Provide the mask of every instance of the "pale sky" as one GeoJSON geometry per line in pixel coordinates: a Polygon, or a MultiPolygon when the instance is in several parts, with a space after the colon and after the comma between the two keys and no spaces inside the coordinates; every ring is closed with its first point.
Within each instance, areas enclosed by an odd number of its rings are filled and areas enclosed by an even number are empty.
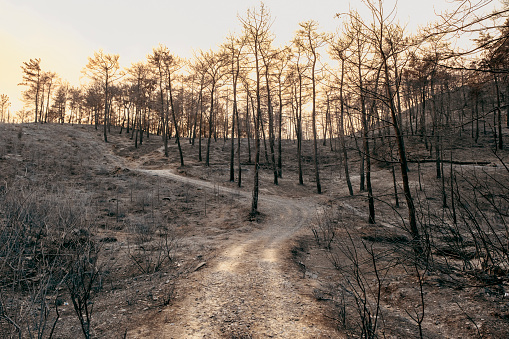
{"type": "MultiPolygon", "coordinates": [[[[165,44],[174,53],[182,57],[191,57],[193,50],[216,48],[230,32],[240,32],[239,16],[244,17],[248,8],[259,7],[260,0],[144,0],[140,1],[130,0],[0,0],[0,94],[7,94],[12,104],[11,109],[12,115],[23,107],[19,100],[24,86],[17,86],[22,80],[21,64],[31,58],[41,58],[42,70],[55,72],[73,85],[79,85],[81,71],[87,62],[87,57],[102,48],[105,53],[119,54],[121,66],[129,67],[132,62],[145,61],[146,56],[160,43],[165,44]]],[[[341,21],[333,17],[336,12],[347,12],[350,7],[362,12],[363,6],[361,1],[338,0],[264,0],[274,22],[272,28],[278,45],[290,41],[300,22],[313,19],[319,22],[321,31],[334,32],[341,21]]],[[[402,24],[407,24],[409,32],[435,19],[435,13],[451,7],[450,0],[429,0],[425,1],[399,0],[397,7],[398,18],[402,24]]],[[[387,8],[392,8],[394,0],[387,1],[387,8]]]]}

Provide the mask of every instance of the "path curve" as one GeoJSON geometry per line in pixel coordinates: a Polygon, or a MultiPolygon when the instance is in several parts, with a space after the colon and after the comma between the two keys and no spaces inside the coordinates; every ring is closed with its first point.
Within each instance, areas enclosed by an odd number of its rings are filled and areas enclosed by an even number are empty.
{"type": "MultiPolygon", "coordinates": [[[[133,330],[128,334],[128,338],[328,338],[337,337],[338,334],[322,325],[320,312],[316,301],[311,296],[299,294],[295,282],[295,275],[291,276],[284,269],[284,259],[288,250],[288,240],[312,219],[315,212],[315,204],[306,199],[293,199],[276,196],[259,195],[259,206],[266,216],[262,228],[241,236],[227,241],[224,249],[213,261],[190,277],[190,291],[186,298],[162,311],[160,328],[143,327],[133,330]]],[[[180,176],[172,170],[153,170],[137,169],[137,171],[150,175],[161,176],[202,188],[215,189],[217,185],[207,181],[180,176]]],[[[250,203],[251,193],[227,187],[220,187],[220,191],[235,194],[250,203]]]]}

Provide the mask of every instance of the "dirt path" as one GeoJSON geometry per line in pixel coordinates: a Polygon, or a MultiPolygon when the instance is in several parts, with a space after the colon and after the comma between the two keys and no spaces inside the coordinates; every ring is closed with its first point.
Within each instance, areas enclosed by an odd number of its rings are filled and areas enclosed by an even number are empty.
{"type": "MultiPolygon", "coordinates": [[[[312,218],[315,212],[315,205],[308,200],[286,198],[261,195],[259,203],[266,216],[261,228],[251,233],[230,238],[224,245],[224,250],[214,260],[192,275],[188,284],[190,294],[181,301],[162,311],[156,322],[152,321],[144,327],[132,331],[127,336],[131,338],[321,338],[338,337],[335,333],[321,324],[321,314],[313,298],[299,293],[297,284],[304,284],[304,280],[298,281],[294,272],[285,268],[285,257],[289,251],[288,240],[312,218]]],[[[200,187],[214,189],[214,183],[180,176],[169,170],[143,170],[138,171],[151,175],[162,176],[200,187]]],[[[220,190],[237,195],[248,203],[251,198],[250,193],[224,187],[220,190]]]]}

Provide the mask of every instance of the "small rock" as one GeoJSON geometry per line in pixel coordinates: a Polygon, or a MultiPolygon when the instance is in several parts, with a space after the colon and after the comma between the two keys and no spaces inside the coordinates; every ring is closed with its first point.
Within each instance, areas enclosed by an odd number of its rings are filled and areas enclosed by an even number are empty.
{"type": "Polygon", "coordinates": [[[207,264],[205,263],[207,262],[200,262],[195,268],[193,271],[194,272],[200,269],[207,264]]]}

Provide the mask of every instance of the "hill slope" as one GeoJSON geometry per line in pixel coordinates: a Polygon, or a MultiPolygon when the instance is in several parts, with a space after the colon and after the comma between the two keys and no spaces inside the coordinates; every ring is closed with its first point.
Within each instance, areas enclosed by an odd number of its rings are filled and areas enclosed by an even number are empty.
{"type": "MultiPolygon", "coordinates": [[[[352,139],[349,150],[355,196],[348,195],[337,145],[320,146],[323,195],[315,194],[311,157],[304,157],[305,185],[298,185],[293,141],[284,141],[283,176],[278,186],[272,185],[270,165],[262,164],[259,219],[249,221],[252,165],[242,153],[243,187],[228,181],[229,141],[213,141],[210,168],[197,161],[197,146],[183,141],[186,166],[180,168],[176,145],[170,142],[170,158],[164,158],[160,137],[152,135],[137,148],[127,134],[112,129],[108,144],[92,126],[46,125],[29,124],[25,125],[0,125],[1,236],[0,249],[0,332],[11,338],[40,331],[57,338],[75,337],[88,330],[93,337],[153,337],[308,338],[352,336],[374,332],[390,337],[424,337],[506,337],[509,313],[507,210],[508,173],[499,159],[491,152],[489,135],[474,144],[459,136],[449,134],[444,141],[455,163],[444,162],[443,178],[436,179],[430,151],[423,149],[418,137],[407,139],[412,186],[427,254],[416,256],[407,230],[404,198],[398,185],[399,208],[396,204],[390,164],[375,159],[372,177],[378,224],[368,225],[366,194],[358,191],[360,176],[355,173],[361,164],[352,139]]],[[[380,142],[376,147],[380,160],[391,148],[380,142]]],[[[305,154],[311,154],[311,142],[304,142],[305,154]]],[[[506,151],[496,154],[503,159],[506,151]]]]}

